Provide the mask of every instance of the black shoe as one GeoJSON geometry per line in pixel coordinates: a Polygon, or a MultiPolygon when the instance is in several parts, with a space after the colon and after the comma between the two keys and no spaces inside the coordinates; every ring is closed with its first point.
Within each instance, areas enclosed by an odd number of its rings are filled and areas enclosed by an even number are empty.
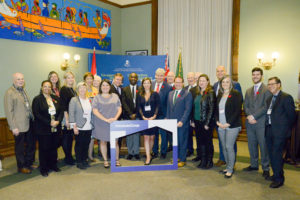
{"type": "Polygon", "coordinates": [[[78,163],[77,165],[77,169],[78,168],[82,170],[85,170],[87,168],[85,167],[84,166],[82,163],[78,163]]]}
{"type": "Polygon", "coordinates": [[[56,166],[51,169],[56,172],[60,172],[62,170],[60,169],[56,166]]]}
{"type": "Polygon", "coordinates": [[[41,172],[41,175],[44,177],[48,177],[48,172],[41,172]]]}
{"type": "Polygon", "coordinates": [[[206,159],[202,158],[201,161],[197,167],[203,169],[205,169],[207,164],[206,159]]]}
{"type": "Polygon", "coordinates": [[[268,179],[266,178],[270,176],[270,175],[269,171],[263,171],[263,172],[262,176],[266,179],[268,179]]]}
{"type": "Polygon", "coordinates": [[[189,151],[188,151],[186,155],[186,157],[189,157],[193,155],[193,153],[189,151]]]}
{"type": "Polygon", "coordinates": [[[205,168],[208,169],[212,168],[213,166],[213,161],[210,159],[209,159],[205,168]]]}
{"type": "Polygon", "coordinates": [[[136,160],[140,160],[140,158],[139,154],[135,155],[134,156],[134,157],[136,160]]]}
{"type": "Polygon", "coordinates": [[[253,167],[249,166],[245,168],[243,168],[243,171],[257,171],[258,169],[259,168],[255,168],[253,167]]]}
{"type": "Polygon", "coordinates": [[[201,157],[199,156],[196,157],[192,159],[193,162],[197,162],[201,160],[201,157]]]}
{"type": "Polygon", "coordinates": [[[149,163],[146,163],[145,161],[144,165],[150,165],[152,161],[152,158],[151,158],[149,163]]]}
{"type": "Polygon", "coordinates": [[[129,160],[131,160],[133,157],[133,155],[129,154],[126,159],[129,160]]]}
{"type": "Polygon", "coordinates": [[[152,159],[159,157],[158,156],[158,154],[153,152],[151,154],[152,159]]]}
{"type": "Polygon", "coordinates": [[[72,165],[70,166],[75,165],[75,161],[72,159],[65,159],[64,161],[66,165],[72,165]]]}
{"type": "Polygon", "coordinates": [[[160,157],[162,159],[166,159],[166,154],[161,154],[160,157]]]}
{"type": "Polygon", "coordinates": [[[83,164],[84,167],[87,168],[91,167],[91,165],[86,161],[84,161],[83,164]]]}
{"type": "Polygon", "coordinates": [[[227,172],[226,168],[225,170],[220,170],[219,173],[222,174],[226,174],[227,172]]]}
{"type": "Polygon", "coordinates": [[[230,174],[232,175],[228,175],[226,174],[225,173],[224,178],[228,178],[227,179],[232,177],[233,173],[230,174]]]}
{"type": "Polygon", "coordinates": [[[265,180],[272,181],[274,180],[274,177],[272,176],[268,176],[270,177],[265,177],[265,180]]]}
{"type": "Polygon", "coordinates": [[[167,148],[167,152],[171,152],[173,150],[172,146],[170,146],[167,148]]]}
{"type": "Polygon", "coordinates": [[[281,182],[273,181],[270,185],[269,187],[272,188],[278,188],[282,186],[283,184],[283,182],[281,182]]]}

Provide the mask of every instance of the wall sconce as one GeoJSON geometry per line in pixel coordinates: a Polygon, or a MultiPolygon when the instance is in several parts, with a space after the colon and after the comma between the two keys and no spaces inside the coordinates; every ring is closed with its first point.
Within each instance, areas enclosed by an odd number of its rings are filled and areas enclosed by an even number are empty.
{"type": "Polygon", "coordinates": [[[265,70],[269,70],[274,66],[275,66],[277,61],[279,57],[279,53],[277,52],[273,52],[272,55],[272,62],[268,61],[263,61],[264,55],[262,52],[258,52],[257,55],[258,62],[258,66],[260,66],[264,68],[265,70]]]}
{"type": "Polygon", "coordinates": [[[74,60],[75,62],[76,63],[72,64],[69,63],[70,55],[69,53],[64,53],[63,55],[64,61],[61,65],[61,69],[64,71],[68,69],[70,67],[76,67],[78,64],[80,59],[80,55],[79,54],[75,54],[74,56],[74,60]]]}

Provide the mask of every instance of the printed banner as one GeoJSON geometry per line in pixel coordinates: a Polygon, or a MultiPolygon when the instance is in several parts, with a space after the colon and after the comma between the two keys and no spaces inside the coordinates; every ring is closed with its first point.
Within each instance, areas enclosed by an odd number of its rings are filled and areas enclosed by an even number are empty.
{"type": "MultiPolygon", "coordinates": [[[[152,56],[130,56],[114,55],[96,54],[96,60],[97,74],[103,79],[108,79],[112,81],[115,73],[121,73],[124,77],[123,86],[127,86],[129,83],[128,78],[130,73],[134,72],[138,74],[139,80],[138,85],[140,85],[141,81],[144,77],[149,77],[155,80],[155,72],[157,68],[164,68],[165,64],[166,55],[152,56]]],[[[91,52],[89,55],[89,71],[91,71],[91,67],[93,54],[91,52]]]]}
{"type": "Polygon", "coordinates": [[[0,38],[34,42],[48,43],[62,45],[85,48],[93,49],[94,47],[98,50],[111,51],[111,14],[110,10],[105,9],[76,0],[0,0],[0,38]]]}

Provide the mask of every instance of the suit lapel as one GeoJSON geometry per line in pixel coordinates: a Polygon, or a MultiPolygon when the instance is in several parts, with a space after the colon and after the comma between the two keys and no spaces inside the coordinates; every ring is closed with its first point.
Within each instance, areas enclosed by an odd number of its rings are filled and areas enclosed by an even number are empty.
{"type": "MultiPolygon", "coordinates": [[[[174,106],[176,106],[176,105],[181,99],[181,98],[183,95],[185,91],[183,87],[180,93],[179,93],[176,99],[174,106]]],[[[175,92],[174,91],[174,93],[175,93],[175,92]]]]}

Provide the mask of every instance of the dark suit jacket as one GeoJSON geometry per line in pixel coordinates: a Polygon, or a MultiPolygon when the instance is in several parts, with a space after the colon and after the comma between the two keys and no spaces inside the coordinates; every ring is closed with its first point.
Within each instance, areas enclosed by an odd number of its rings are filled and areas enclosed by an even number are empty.
{"type": "MultiPolygon", "coordinates": [[[[42,93],[34,98],[32,105],[32,108],[35,119],[34,123],[35,133],[39,135],[44,135],[51,134],[51,124],[50,126],[51,121],[51,117],[48,111],[49,108],[46,99],[42,93]]],[[[60,104],[60,99],[56,96],[51,94],[51,97],[56,110],[55,119],[57,121],[61,122],[63,118],[63,110],[60,104]]],[[[60,123],[57,127],[58,130],[61,126],[60,123]]]]}
{"type": "MultiPolygon", "coordinates": [[[[122,95],[121,93],[121,98],[123,114],[123,118],[127,120],[130,120],[130,116],[137,113],[137,109],[135,105],[132,97],[132,93],[130,87],[130,85],[126,86],[128,87],[123,88],[122,95]]],[[[135,95],[136,99],[135,101],[137,104],[137,98],[138,94],[135,95]]],[[[136,84],[136,91],[138,91],[138,87],[136,84]]]]}
{"type": "MultiPolygon", "coordinates": [[[[242,96],[242,101],[243,99],[243,95],[241,87],[239,83],[235,81],[233,81],[233,89],[234,89],[240,92],[242,96]]],[[[214,82],[213,88],[216,95],[216,93],[218,87],[219,81],[215,83],[214,82]]]]}
{"type": "MultiPolygon", "coordinates": [[[[292,96],[284,92],[280,91],[276,99],[272,109],[271,115],[272,133],[279,137],[289,137],[290,135],[290,131],[288,131],[292,126],[294,123],[296,118],[295,105],[292,96]]],[[[272,99],[273,96],[270,96],[267,100],[267,108],[269,108],[271,103],[272,99]]],[[[266,122],[268,125],[268,117],[266,117],[266,122]]]]}
{"type": "Polygon", "coordinates": [[[183,124],[182,128],[183,127],[188,127],[189,125],[190,115],[192,108],[192,103],[193,101],[191,93],[186,90],[182,89],[179,95],[176,100],[175,105],[173,103],[173,98],[175,91],[175,90],[170,92],[168,96],[167,111],[166,115],[167,119],[177,119],[179,123],[180,120],[183,124]]]}
{"type": "MultiPolygon", "coordinates": [[[[160,104],[159,113],[157,117],[159,119],[164,119],[166,117],[167,105],[167,101],[169,92],[172,90],[172,87],[168,84],[165,82],[163,82],[163,86],[162,84],[160,91],[159,92],[160,100],[160,104]]],[[[154,86],[155,88],[156,81],[153,81],[152,84],[152,88],[155,92],[155,90],[154,86]]]]}
{"type": "MultiPolygon", "coordinates": [[[[226,122],[231,125],[230,126],[229,128],[234,128],[239,127],[242,125],[241,122],[241,118],[242,100],[242,96],[240,92],[234,89],[232,89],[229,94],[229,95],[225,104],[225,112],[226,122]]],[[[221,93],[219,93],[217,99],[216,106],[215,117],[216,121],[219,121],[219,104],[223,94],[221,93]]]]}

